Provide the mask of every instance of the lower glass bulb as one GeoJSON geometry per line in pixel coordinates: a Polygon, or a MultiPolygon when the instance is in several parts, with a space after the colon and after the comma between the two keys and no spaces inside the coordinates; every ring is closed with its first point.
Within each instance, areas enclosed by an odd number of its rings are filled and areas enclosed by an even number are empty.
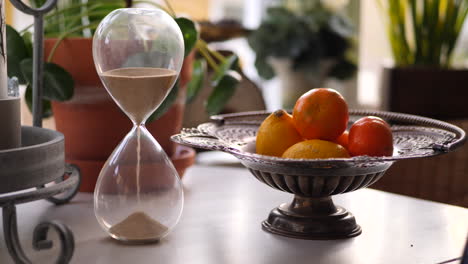
{"type": "Polygon", "coordinates": [[[157,241],[168,234],[178,222],[183,208],[183,188],[177,172],[165,152],[144,126],[140,125],[134,127],[114,151],[105,164],[99,176],[94,193],[94,207],[96,218],[105,231],[112,237],[118,240],[133,243],[144,243],[157,241]]]}

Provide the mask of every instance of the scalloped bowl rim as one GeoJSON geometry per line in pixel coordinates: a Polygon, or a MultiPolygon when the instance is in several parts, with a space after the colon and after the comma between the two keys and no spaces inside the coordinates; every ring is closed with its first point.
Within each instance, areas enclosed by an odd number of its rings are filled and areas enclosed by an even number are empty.
{"type": "MultiPolygon", "coordinates": [[[[197,148],[202,148],[212,150],[218,150],[229,153],[242,160],[260,161],[267,163],[284,166],[317,166],[322,167],[326,164],[330,164],[334,167],[342,167],[353,166],[363,164],[393,162],[400,160],[435,156],[449,152],[463,145],[466,139],[466,134],[462,129],[454,125],[439,120],[413,115],[400,113],[381,111],[359,110],[349,110],[350,115],[361,116],[366,116],[370,115],[379,116],[385,119],[398,119],[416,122],[412,126],[417,126],[423,128],[438,129],[442,131],[453,133],[455,136],[452,140],[451,144],[438,146],[440,149],[434,147],[432,154],[416,154],[410,155],[373,157],[369,156],[358,156],[347,158],[309,159],[298,159],[286,158],[263,155],[251,152],[245,150],[245,145],[241,146],[224,142],[221,147],[217,146],[201,146],[191,142],[182,139],[182,134],[173,135],[171,138],[175,142],[197,148]],[[417,122],[426,124],[425,126],[416,124],[417,122]],[[428,124],[434,126],[426,126],[428,124]]],[[[225,123],[230,118],[239,118],[253,116],[262,116],[272,113],[269,111],[250,111],[248,112],[243,112],[211,116],[211,122],[200,124],[198,128],[204,125],[213,124],[218,126],[228,124],[236,124],[234,123],[225,123]]],[[[244,125],[259,125],[254,123],[244,125]]],[[[392,128],[397,127],[392,125],[392,128]]]]}

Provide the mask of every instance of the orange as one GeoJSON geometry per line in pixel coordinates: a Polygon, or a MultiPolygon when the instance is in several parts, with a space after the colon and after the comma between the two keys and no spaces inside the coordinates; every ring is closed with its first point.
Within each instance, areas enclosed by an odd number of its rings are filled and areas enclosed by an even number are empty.
{"type": "Polygon", "coordinates": [[[316,88],[318,89],[313,89],[301,96],[296,103],[293,112],[293,118],[295,126],[304,139],[313,139],[334,140],[342,134],[346,130],[349,117],[347,104],[344,98],[335,90],[326,88],[316,88]]]}
{"type": "Polygon", "coordinates": [[[289,148],[284,152],[282,156],[283,158],[306,159],[316,159],[339,158],[346,158],[350,157],[349,153],[345,148],[338,144],[332,142],[321,140],[308,140],[297,143],[289,148]]]}
{"type": "Polygon", "coordinates": [[[391,129],[389,124],[379,117],[369,116],[368,117],[364,117],[356,121],[351,127],[349,133],[349,137],[348,150],[352,156],[358,156],[362,155],[373,156],[391,156],[393,153],[393,138],[391,129]]]}
{"type": "Polygon", "coordinates": [[[256,152],[259,154],[281,157],[284,151],[294,144],[303,140],[299,133],[297,131],[293,123],[292,116],[283,110],[277,110],[266,118],[262,123],[258,130],[256,140],[256,152]]]}
{"type": "Polygon", "coordinates": [[[338,144],[342,146],[347,149],[348,147],[349,134],[348,131],[344,131],[346,132],[342,132],[344,133],[342,134],[337,138],[333,141],[333,142],[338,144]]]}

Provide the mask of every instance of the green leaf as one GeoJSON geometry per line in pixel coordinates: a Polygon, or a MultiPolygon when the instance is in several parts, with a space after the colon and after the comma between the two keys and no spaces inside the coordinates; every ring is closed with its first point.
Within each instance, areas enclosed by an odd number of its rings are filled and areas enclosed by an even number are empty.
{"type": "Polygon", "coordinates": [[[275,75],[275,74],[274,70],[266,60],[265,58],[261,57],[257,54],[257,56],[255,60],[255,66],[259,75],[263,78],[267,80],[268,80],[272,79],[275,75]]]}
{"type": "Polygon", "coordinates": [[[20,64],[22,62],[15,56],[8,56],[7,61],[7,73],[8,77],[12,78],[13,77],[17,77],[18,79],[19,84],[23,85],[27,83],[23,75],[20,64]]]}
{"type": "Polygon", "coordinates": [[[214,88],[213,92],[210,95],[206,103],[206,110],[209,115],[214,115],[220,113],[227,102],[234,94],[236,88],[242,78],[237,72],[232,70],[228,71],[214,88]]]}
{"type": "Polygon", "coordinates": [[[31,0],[30,2],[33,7],[37,8],[42,6],[46,1],[47,0],[31,0]]]}
{"type": "Polygon", "coordinates": [[[355,64],[348,61],[344,59],[340,60],[337,64],[333,66],[329,73],[330,77],[333,77],[340,80],[345,80],[351,78],[355,73],[357,69],[357,67],[355,64]]]}
{"type": "Polygon", "coordinates": [[[27,48],[23,40],[23,39],[15,29],[8,25],[6,27],[7,53],[7,73],[9,77],[17,77],[20,84],[26,84],[26,81],[21,71],[20,62],[24,59],[30,57],[27,52],[27,48]]]}
{"type": "Polygon", "coordinates": [[[162,103],[150,116],[147,121],[147,123],[149,123],[159,119],[159,118],[167,112],[176,100],[178,95],[179,87],[179,78],[174,85],[174,86],[168,95],[162,103]]]}
{"type": "Polygon", "coordinates": [[[22,35],[22,37],[26,48],[27,56],[28,57],[32,57],[33,55],[33,50],[32,33],[28,31],[22,35]]]}
{"type": "Polygon", "coordinates": [[[233,70],[237,70],[239,67],[238,63],[239,61],[238,57],[235,53],[224,60],[221,64],[216,72],[212,78],[212,85],[215,86],[219,83],[221,79],[225,76],[228,71],[233,70]]]}
{"type": "MultiPolygon", "coordinates": [[[[124,1],[120,0],[111,0],[87,1],[84,3],[80,0],[69,0],[62,4],[51,12],[46,15],[45,18],[45,36],[50,37],[56,37],[64,32],[68,32],[77,27],[83,26],[83,20],[78,17],[88,17],[90,25],[96,25],[107,15],[115,9],[126,7],[124,1]]],[[[72,35],[84,37],[90,33],[93,35],[94,27],[89,27],[90,32],[87,30],[83,30],[72,32],[67,34],[67,37],[72,35]]]]}
{"type": "Polygon", "coordinates": [[[353,36],[354,32],[354,30],[353,26],[349,20],[345,17],[339,16],[331,16],[328,23],[330,28],[330,29],[337,33],[344,38],[348,38],[353,36]]]}
{"type": "Polygon", "coordinates": [[[207,68],[206,61],[203,59],[199,59],[194,61],[193,65],[193,69],[191,79],[187,86],[187,95],[186,102],[189,103],[193,101],[193,100],[197,95],[203,86],[204,82],[204,80],[205,72],[207,68]]]}
{"type": "Polygon", "coordinates": [[[191,52],[195,45],[198,39],[198,32],[194,23],[194,22],[189,19],[181,17],[177,18],[175,18],[176,23],[178,24],[180,28],[183,35],[184,40],[185,52],[185,56],[186,56],[191,52]]]}
{"type": "Polygon", "coordinates": [[[157,67],[164,68],[170,63],[171,59],[170,52],[152,51],[148,52],[139,52],[132,55],[128,57],[126,61],[122,65],[122,67],[157,67]],[[157,65],[154,63],[157,62],[157,65]]]}
{"type": "Polygon", "coordinates": [[[266,79],[271,79],[275,74],[273,69],[268,62],[268,58],[282,58],[291,60],[293,68],[293,70],[312,71],[316,69],[319,64],[325,60],[338,60],[352,49],[353,27],[352,22],[338,12],[331,12],[322,7],[319,1],[298,1],[299,12],[293,12],[284,7],[276,7],[267,9],[267,14],[259,28],[251,33],[248,37],[248,43],[255,52],[256,56],[255,65],[260,76],[266,79]]]}
{"type": "MultiPolygon", "coordinates": [[[[43,118],[47,118],[53,115],[52,111],[51,104],[49,100],[44,99],[42,103],[43,108],[43,112],[42,114],[43,118]]],[[[27,106],[31,113],[32,113],[32,88],[29,84],[26,89],[25,95],[25,99],[27,106]]]]}
{"type": "MultiPolygon", "coordinates": [[[[44,68],[44,75],[43,98],[45,99],[59,101],[65,101],[71,99],[73,95],[74,86],[74,82],[72,76],[64,69],[58,65],[53,63],[45,63],[44,68]]],[[[32,82],[32,59],[26,59],[20,62],[21,70],[25,78],[30,85],[32,82]]]]}
{"type": "Polygon", "coordinates": [[[7,55],[16,57],[20,61],[28,57],[28,54],[26,46],[23,39],[17,31],[12,27],[8,25],[6,27],[7,50],[7,55]]]}
{"type": "Polygon", "coordinates": [[[465,21],[464,13],[468,12],[468,5],[466,0],[428,0],[424,1],[418,0],[381,0],[381,7],[388,7],[384,9],[387,18],[388,36],[391,44],[393,56],[397,65],[399,66],[422,65],[440,67],[450,67],[450,58],[457,39],[460,35],[457,25],[462,25],[465,21]]]}
{"type": "Polygon", "coordinates": [[[338,43],[333,42],[335,39],[327,37],[328,36],[322,33],[322,41],[315,42],[311,42],[310,45],[311,48],[305,51],[295,58],[292,62],[292,67],[294,71],[298,71],[302,70],[309,71],[318,71],[320,64],[324,58],[329,58],[333,60],[337,55],[339,51],[339,47],[334,45],[338,43]]]}

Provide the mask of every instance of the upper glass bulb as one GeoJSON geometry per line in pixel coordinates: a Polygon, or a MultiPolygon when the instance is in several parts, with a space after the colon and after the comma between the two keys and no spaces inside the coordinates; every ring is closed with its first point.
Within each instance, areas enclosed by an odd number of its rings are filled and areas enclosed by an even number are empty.
{"type": "Polygon", "coordinates": [[[184,46],[182,34],[175,20],[162,10],[154,9],[127,8],[115,10],[103,19],[96,31],[93,42],[93,56],[97,71],[107,90],[116,102],[132,121],[138,124],[143,123],[162,102],[172,88],[182,66],[184,55],[184,46]],[[126,92],[132,87],[138,87],[138,89],[133,89],[131,93],[126,92]],[[156,83],[159,89],[153,88],[156,83]]]}

